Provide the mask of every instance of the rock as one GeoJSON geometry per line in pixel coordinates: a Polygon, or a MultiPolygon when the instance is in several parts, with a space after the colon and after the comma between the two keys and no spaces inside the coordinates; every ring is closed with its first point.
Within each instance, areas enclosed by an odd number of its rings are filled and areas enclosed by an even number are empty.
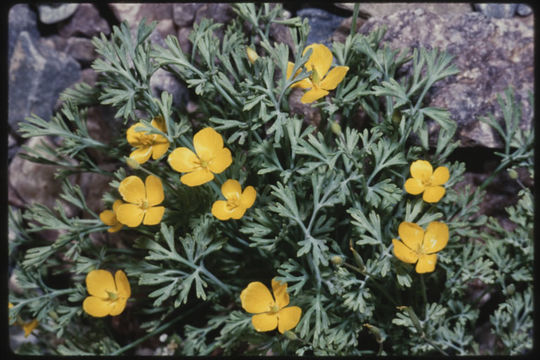
{"type": "MultiPolygon", "coordinates": [[[[338,42],[343,43],[351,31],[352,21],[352,17],[350,17],[342,21],[333,34],[331,38],[331,42],[338,42]]],[[[359,30],[365,21],[366,20],[359,17],[357,19],[357,23],[356,27],[358,33],[360,31],[359,30]]]]}
{"type": "Polygon", "coordinates": [[[67,43],[64,51],[73,58],[79,62],[84,65],[89,65],[98,55],[95,51],[94,45],[90,39],[79,37],[71,37],[67,39],[67,43]]]}
{"type": "Polygon", "coordinates": [[[46,120],[50,119],[55,104],[60,92],[78,80],[80,76],[80,65],[72,58],[66,54],[60,53],[49,47],[42,45],[27,32],[21,32],[11,58],[9,65],[8,117],[9,125],[16,132],[18,128],[18,123],[23,120],[32,113],[46,120]]]}
{"type": "Polygon", "coordinates": [[[197,9],[194,21],[194,23],[199,23],[202,18],[206,18],[213,19],[215,23],[219,23],[226,24],[233,19],[236,15],[232,9],[231,5],[227,3],[205,3],[197,9]]]}
{"type": "Polygon", "coordinates": [[[385,25],[388,29],[382,42],[388,42],[390,47],[396,49],[425,47],[444,49],[454,57],[453,62],[461,72],[437,83],[427,94],[425,105],[445,108],[449,110],[458,127],[458,138],[463,146],[482,146],[497,148],[502,146],[501,141],[490,127],[479,121],[479,117],[494,113],[495,119],[502,119],[502,113],[496,98],[510,86],[515,89],[515,97],[523,104],[522,121],[521,127],[531,127],[533,110],[528,101],[528,93],[533,91],[534,65],[534,37],[533,27],[529,26],[517,19],[500,19],[488,18],[478,13],[459,14],[443,17],[420,9],[415,11],[403,11],[381,18],[371,18],[361,27],[361,32],[365,34],[385,25]]]}
{"type": "Polygon", "coordinates": [[[149,38],[151,42],[159,45],[166,48],[167,47],[164,40],[168,35],[176,35],[176,31],[175,26],[172,20],[167,19],[165,20],[160,20],[153,32],[150,34],[149,38]]]}
{"type": "Polygon", "coordinates": [[[180,28],[178,31],[177,37],[179,42],[180,47],[182,50],[184,54],[190,54],[192,50],[192,44],[188,37],[191,32],[193,29],[190,27],[186,27],[184,28],[180,28]]]}
{"type": "MultiPolygon", "coordinates": [[[[42,204],[52,209],[56,204],[56,200],[60,199],[59,195],[61,192],[61,182],[53,176],[58,168],[53,165],[46,165],[32,162],[24,159],[19,156],[15,156],[8,169],[8,201],[10,205],[16,206],[21,208],[33,204],[42,204]]],[[[53,157],[39,150],[39,146],[47,145],[54,148],[54,144],[46,137],[40,137],[29,138],[26,145],[30,150],[30,154],[34,155],[38,154],[50,160],[55,160],[53,157]]],[[[68,216],[72,216],[76,214],[77,210],[74,206],[65,203],[64,207],[68,216]]],[[[28,151],[22,150],[26,153],[28,151]]]]}
{"type": "Polygon", "coordinates": [[[172,74],[162,69],[158,69],[152,76],[150,80],[150,84],[153,95],[158,98],[161,98],[161,93],[165,91],[173,96],[173,106],[185,108],[189,95],[187,88],[172,74]]]}
{"type": "Polygon", "coordinates": [[[528,16],[532,14],[533,12],[531,6],[524,4],[519,4],[516,11],[519,16],[528,16]]]}
{"type": "Polygon", "coordinates": [[[127,21],[131,28],[136,28],[144,17],[148,23],[154,20],[172,19],[173,15],[172,4],[168,3],[137,3],[133,4],[115,3],[109,4],[109,5],[116,17],[120,22],[127,21]]]}
{"type": "Polygon", "coordinates": [[[39,37],[39,33],[37,29],[37,17],[27,4],[16,4],[9,10],[8,19],[9,26],[8,27],[8,62],[11,57],[14,48],[19,34],[23,31],[30,33],[33,38],[39,37]]]}
{"type": "MultiPolygon", "coordinates": [[[[359,4],[359,16],[364,18],[375,17],[381,17],[393,14],[399,11],[410,10],[423,9],[426,11],[432,12],[442,16],[453,14],[462,14],[472,12],[473,9],[470,3],[437,3],[421,2],[407,3],[403,2],[399,3],[394,2],[390,3],[379,3],[363,2],[359,4]]],[[[334,5],[348,10],[353,11],[355,3],[337,3],[334,5]]]]}
{"type": "MultiPolygon", "coordinates": [[[[103,195],[112,190],[108,183],[112,180],[110,177],[96,173],[81,173],[78,179],[78,183],[84,195],[88,207],[93,211],[98,214],[105,209],[102,199],[103,195]]],[[[109,165],[107,170],[113,171],[117,169],[109,165]]]]}
{"type": "Polygon", "coordinates": [[[11,134],[8,134],[8,164],[9,164],[17,152],[19,148],[17,141],[11,134]]]}
{"type": "Polygon", "coordinates": [[[310,8],[305,8],[297,11],[297,16],[309,19],[310,31],[307,40],[307,44],[318,43],[322,43],[331,48],[331,37],[334,32],[340,25],[343,22],[344,18],[339,16],[334,15],[322,9],[310,8]]]}
{"type": "Polygon", "coordinates": [[[476,11],[478,11],[483,14],[489,17],[501,19],[502,18],[510,18],[514,16],[517,10],[518,4],[503,4],[491,3],[485,4],[487,3],[481,4],[475,3],[473,5],[476,11]]]}
{"type": "Polygon", "coordinates": [[[68,18],[75,13],[79,5],[80,4],[69,3],[67,4],[41,5],[38,6],[39,16],[40,21],[45,24],[53,24],[59,22],[68,18]]]}
{"type": "Polygon", "coordinates": [[[183,27],[187,27],[192,25],[197,11],[203,4],[199,3],[184,3],[180,4],[173,4],[173,18],[174,22],[177,26],[181,28],[183,27]]]}
{"type": "Polygon", "coordinates": [[[289,97],[289,101],[290,113],[298,116],[304,119],[304,122],[308,125],[318,126],[321,120],[321,114],[319,108],[313,107],[312,104],[303,104],[300,100],[305,92],[306,91],[302,89],[296,88],[291,91],[289,97]]]}
{"type": "Polygon", "coordinates": [[[104,33],[105,35],[109,35],[111,30],[107,21],[102,18],[97,8],[93,4],[83,3],[79,5],[79,6],[71,19],[66,23],[59,26],[59,34],[64,37],[81,36],[91,38],[94,36],[99,36],[100,33],[104,33]]]}

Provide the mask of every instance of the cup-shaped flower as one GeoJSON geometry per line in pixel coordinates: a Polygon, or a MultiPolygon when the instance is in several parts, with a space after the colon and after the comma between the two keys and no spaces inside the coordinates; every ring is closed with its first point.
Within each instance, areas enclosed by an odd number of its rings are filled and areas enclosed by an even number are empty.
{"type": "Polygon", "coordinates": [[[398,226],[398,231],[401,241],[396,239],[392,239],[394,255],[399,259],[404,262],[413,264],[416,263],[416,273],[426,273],[434,271],[437,259],[437,253],[447,245],[449,237],[449,231],[447,225],[441,222],[434,221],[429,224],[425,230],[415,223],[403,222],[398,226]]]}
{"type": "Polygon", "coordinates": [[[118,231],[123,228],[123,224],[118,221],[116,214],[119,206],[123,204],[123,200],[118,199],[113,203],[112,210],[106,210],[102,211],[99,215],[100,220],[107,225],[111,227],[106,231],[113,233],[118,231]]]}
{"type": "Polygon", "coordinates": [[[222,185],[221,190],[226,200],[218,200],[214,202],[211,212],[217,218],[221,220],[235,219],[239,219],[244,215],[245,211],[253,205],[256,197],[256,190],[251,186],[246,187],[242,193],[241,184],[236,180],[229,179],[222,185]]]}
{"type": "Polygon", "coordinates": [[[445,194],[445,189],[442,185],[448,181],[450,175],[447,167],[441,166],[433,171],[433,167],[428,161],[422,160],[417,160],[412,163],[410,167],[411,178],[407,179],[404,186],[407,193],[414,195],[417,195],[423,192],[423,199],[425,202],[432,203],[438,202],[445,194]]]}
{"type": "MultiPolygon", "coordinates": [[[[151,155],[154,160],[158,159],[166,153],[169,147],[169,143],[166,137],[159,134],[152,134],[140,130],[146,127],[140,122],[138,122],[130,127],[127,131],[126,136],[128,142],[131,146],[137,148],[129,154],[129,158],[133,159],[141,165],[150,159],[151,155]]],[[[164,133],[166,133],[166,126],[162,118],[160,117],[152,119],[151,124],[154,128],[158,129],[164,133]]]]}
{"type": "Polygon", "coordinates": [[[103,317],[108,315],[115,316],[123,312],[126,305],[127,300],[131,295],[131,290],[129,282],[125,273],[121,270],[117,270],[114,277],[109,271],[99,269],[93,270],[87,274],[86,281],[87,290],[90,295],[83,302],[83,310],[90,315],[94,317],[103,317]]]}
{"type": "Polygon", "coordinates": [[[224,147],[222,136],[212,128],[208,127],[201,130],[194,135],[193,144],[196,153],[185,147],[176,148],[169,154],[168,159],[169,164],[174,170],[185,174],[181,176],[180,181],[186,185],[191,186],[197,186],[208,182],[214,179],[214,174],[219,174],[229,167],[232,162],[232,156],[230,150],[224,147]]]}
{"type": "Polygon", "coordinates": [[[146,176],[145,184],[138,176],[128,176],[121,182],[118,189],[123,198],[126,203],[119,205],[115,212],[119,222],[130,227],[135,227],[140,226],[141,222],[145,225],[157,225],[161,220],[166,209],[162,206],[158,206],[164,199],[164,194],[161,180],[157,177],[153,175],[146,176]]]}
{"type": "Polygon", "coordinates": [[[31,333],[39,324],[38,320],[36,319],[32,319],[34,320],[25,323],[21,325],[23,329],[25,334],[25,338],[27,338],[31,333]]]}
{"type": "Polygon", "coordinates": [[[287,283],[282,283],[272,279],[272,286],[273,296],[265,285],[260,282],[252,282],[242,291],[240,296],[242,308],[249,313],[255,314],[252,318],[252,323],[256,331],[263,332],[274,330],[277,326],[279,332],[282,334],[286,331],[293,329],[298,323],[300,319],[302,311],[298,306],[287,306],[289,303],[289,296],[287,292],[287,283]]]}
{"type": "MultiPolygon", "coordinates": [[[[333,60],[333,56],[330,50],[324,44],[312,44],[305,48],[303,55],[310,49],[313,51],[304,66],[307,71],[311,71],[310,76],[293,84],[292,87],[299,87],[303,89],[311,89],[304,93],[300,101],[304,104],[311,103],[327,95],[329,91],[335,89],[345,76],[349,69],[347,66],[336,66],[330,70],[333,60]]],[[[291,77],[294,66],[293,62],[289,62],[287,69],[287,79],[291,77]]]]}

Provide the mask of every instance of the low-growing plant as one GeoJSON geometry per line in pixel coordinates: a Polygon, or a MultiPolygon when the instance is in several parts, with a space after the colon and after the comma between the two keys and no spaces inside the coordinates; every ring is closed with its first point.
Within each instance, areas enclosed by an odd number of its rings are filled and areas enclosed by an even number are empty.
{"type": "Polygon", "coordinates": [[[183,52],[175,35],[166,37],[164,47],[148,41],[156,23],[141,22],[133,34],[126,22],[114,28],[110,37],[95,37],[92,42],[100,56],[91,66],[100,75],[95,86],[80,83],[61,94],[62,108],[49,122],[32,115],[19,128],[25,138],[47,135],[59,139],[57,148],[43,145],[39,153],[27,148],[23,158],[58,167],[58,180],[63,182],[61,198],[53,209],[37,204],[23,210],[9,208],[10,261],[21,292],[9,294],[10,321],[38,334],[36,343],[24,343],[16,352],[27,354],[46,353],[60,355],[106,354],[133,354],[141,346],[155,346],[161,334],[168,334],[170,353],[187,355],[248,354],[322,355],[481,354],[478,327],[487,321],[496,340],[491,354],[519,354],[532,350],[533,192],[522,184],[518,202],[508,209],[508,223],[477,214],[493,176],[507,169],[515,180],[518,168],[525,168],[533,179],[533,130],[517,127],[522,117],[511,90],[499,99],[505,122],[501,125],[492,117],[483,119],[498,132],[505,146],[499,168],[478,188],[455,186],[464,180],[465,163],[449,159],[459,144],[455,140],[456,125],[446,109],[425,106],[425,96],[437,81],[459,73],[449,54],[435,49],[394,50],[382,42],[384,28],[363,36],[356,32],[356,7],[351,33],[342,44],[306,44],[310,25],[298,18],[285,18],[279,4],[233,4],[236,16],[227,26],[203,18],[190,33],[191,53],[183,52]],[[151,94],[150,79],[159,68],[171,73],[191,90],[194,107],[174,106],[171,93],[151,94]],[[96,173],[110,178],[110,188],[103,196],[100,213],[90,209],[81,188],[73,182],[71,174],[96,173]],[[87,109],[101,104],[117,111],[108,120],[113,141],[107,144],[90,137],[87,125],[87,109]],[[292,111],[288,100],[292,91],[302,92],[300,102],[320,114],[320,122],[292,111]],[[292,47],[272,36],[275,26],[288,27],[292,47]],[[96,154],[110,158],[118,168],[112,173],[96,161],[96,154]],[[486,293],[496,300],[490,311],[478,304],[486,293]],[[57,231],[52,243],[41,235],[45,229],[57,231]],[[79,210],[75,216],[66,216],[65,203],[79,210]],[[480,295],[471,292],[472,284],[484,284],[480,295]]]}

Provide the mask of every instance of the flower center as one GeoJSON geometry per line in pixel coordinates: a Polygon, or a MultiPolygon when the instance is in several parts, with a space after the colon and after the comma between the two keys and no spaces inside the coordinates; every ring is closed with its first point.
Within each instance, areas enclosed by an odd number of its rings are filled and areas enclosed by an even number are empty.
{"type": "Polygon", "coordinates": [[[279,310],[279,308],[277,304],[275,303],[274,302],[271,306],[270,313],[273,314],[277,313],[279,310]]]}
{"type": "Polygon", "coordinates": [[[147,210],[149,206],[148,202],[146,199],[142,201],[140,205],[140,206],[143,210],[147,210]]]}
{"type": "Polygon", "coordinates": [[[114,292],[107,291],[109,297],[108,300],[114,301],[118,299],[118,295],[114,292]]]}
{"type": "Polygon", "coordinates": [[[234,197],[227,199],[227,207],[229,211],[231,211],[238,207],[240,202],[239,196],[237,195],[234,196],[234,197]]]}
{"type": "Polygon", "coordinates": [[[311,78],[314,85],[318,85],[320,81],[320,77],[318,73],[315,68],[313,68],[311,78]]]}

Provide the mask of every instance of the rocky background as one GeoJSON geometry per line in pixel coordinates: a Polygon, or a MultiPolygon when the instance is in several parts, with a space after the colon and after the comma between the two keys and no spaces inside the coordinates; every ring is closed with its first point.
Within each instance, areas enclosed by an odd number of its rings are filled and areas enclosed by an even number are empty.
{"type": "MultiPolygon", "coordinates": [[[[500,120],[502,116],[495,97],[511,85],[523,106],[522,127],[531,127],[533,119],[533,110],[528,102],[528,92],[533,91],[534,65],[534,16],[531,8],[523,4],[415,3],[361,3],[357,30],[363,34],[383,25],[388,28],[384,39],[393,48],[437,47],[452,54],[460,73],[440,83],[427,95],[429,105],[447,108],[458,125],[458,138],[462,144],[453,157],[467,164],[466,183],[479,185],[500,162],[493,153],[501,148],[501,141],[489,127],[478,120],[479,115],[495,114],[500,120]]],[[[126,20],[134,27],[143,19],[160,21],[150,38],[161,45],[168,34],[177,35],[184,51],[191,50],[187,37],[194,25],[204,16],[226,24],[234,15],[230,4],[211,3],[119,4],[78,3],[74,4],[37,5],[18,4],[9,9],[8,56],[9,75],[8,96],[8,204],[22,209],[35,202],[53,207],[61,187],[54,177],[55,167],[33,163],[16,156],[22,145],[34,148],[42,141],[54,143],[55,139],[23,139],[18,132],[18,124],[32,113],[49,120],[58,107],[58,95],[66,88],[78,82],[95,83],[97,75],[90,65],[97,56],[91,42],[91,37],[110,34],[112,27],[126,20]]],[[[328,4],[322,8],[320,3],[295,2],[284,5],[290,15],[308,18],[312,27],[308,41],[327,43],[344,40],[350,29],[353,3],[328,4]]],[[[489,193],[482,212],[492,216],[504,216],[504,207],[515,203],[519,187],[504,173],[487,189],[489,193]]],[[[165,90],[172,94],[176,104],[192,105],[193,94],[166,72],[158,71],[152,78],[152,87],[156,95],[165,90]]],[[[101,196],[108,188],[108,179],[95,175],[84,174],[72,179],[82,187],[91,208],[98,212],[102,210],[101,196]]],[[[92,136],[101,141],[107,141],[107,127],[115,113],[103,106],[89,109],[88,126],[92,136]]],[[[316,121],[317,113],[310,107],[303,107],[293,92],[290,98],[292,108],[316,121]]],[[[520,181],[531,187],[534,180],[520,172],[520,181]]],[[[284,28],[275,27],[276,34],[283,34],[283,41],[288,42],[284,28]]],[[[68,215],[77,215],[74,209],[68,209],[68,215]]],[[[487,338],[483,346],[490,346],[487,338]]]]}

